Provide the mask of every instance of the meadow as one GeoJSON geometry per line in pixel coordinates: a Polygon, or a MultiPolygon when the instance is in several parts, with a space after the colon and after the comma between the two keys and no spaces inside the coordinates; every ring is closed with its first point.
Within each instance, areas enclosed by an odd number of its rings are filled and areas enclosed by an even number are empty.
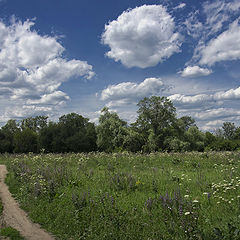
{"type": "Polygon", "coordinates": [[[47,230],[55,235],[59,239],[117,240],[115,239],[152,240],[164,239],[168,240],[202,239],[206,240],[229,239],[240,239],[240,152],[176,153],[165,153],[137,154],[127,153],[49,154],[1,155],[0,161],[8,166],[9,173],[6,181],[11,191],[22,207],[34,221],[39,223],[47,230]]]}

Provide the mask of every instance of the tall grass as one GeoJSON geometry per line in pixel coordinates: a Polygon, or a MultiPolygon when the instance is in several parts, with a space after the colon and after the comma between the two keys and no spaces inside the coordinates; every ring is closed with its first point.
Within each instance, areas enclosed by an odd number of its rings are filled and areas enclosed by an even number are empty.
{"type": "Polygon", "coordinates": [[[60,239],[134,239],[138,240],[163,239],[175,240],[188,239],[240,239],[240,153],[181,153],[172,154],[164,153],[142,154],[117,153],[111,154],[100,153],[55,155],[51,154],[45,155],[20,155],[3,157],[7,163],[9,171],[7,182],[23,208],[29,213],[33,220],[43,225],[48,231],[52,232],[60,239]]]}

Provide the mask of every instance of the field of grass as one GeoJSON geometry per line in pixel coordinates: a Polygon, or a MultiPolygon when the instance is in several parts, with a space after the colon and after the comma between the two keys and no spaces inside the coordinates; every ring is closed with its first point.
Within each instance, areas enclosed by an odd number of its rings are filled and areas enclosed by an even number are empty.
{"type": "Polygon", "coordinates": [[[164,239],[168,240],[202,239],[206,240],[223,239],[240,239],[240,152],[215,153],[181,153],[172,154],[164,153],[142,154],[117,153],[111,154],[100,153],[55,155],[51,154],[33,155],[1,155],[0,161],[7,164],[9,172],[7,182],[11,191],[24,209],[28,212],[31,218],[60,239],[117,240],[115,239],[151,240],[164,239]]]}

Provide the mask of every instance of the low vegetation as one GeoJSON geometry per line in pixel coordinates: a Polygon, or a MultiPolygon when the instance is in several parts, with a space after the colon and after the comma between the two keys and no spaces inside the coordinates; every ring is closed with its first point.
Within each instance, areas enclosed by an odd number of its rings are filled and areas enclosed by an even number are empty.
{"type": "Polygon", "coordinates": [[[60,239],[87,239],[91,240],[132,239],[141,240],[158,239],[174,240],[199,239],[210,240],[229,239],[236,240],[240,238],[240,152],[234,152],[218,153],[214,152],[204,153],[166,153],[136,154],[124,152],[108,154],[104,153],[50,154],[2,155],[0,160],[7,163],[9,172],[7,182],[11,191],[33,220],[37,222],[60,239]]]}
{"type": "Polygon", "coordinates": [[[9,238],[7,239],[14,240],[24,240],[24,239],[17,230],[11,227],[6,227],[1,229],[0,230],[0,236],[7,237],[9,238]]]}

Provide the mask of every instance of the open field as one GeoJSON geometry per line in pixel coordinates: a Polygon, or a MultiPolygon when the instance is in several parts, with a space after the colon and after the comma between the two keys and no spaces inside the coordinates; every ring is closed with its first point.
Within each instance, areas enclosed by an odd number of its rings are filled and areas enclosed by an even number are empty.
{"type": "Polygon", "coordinates": [[[116,153],[111,154],[99,153],[52,155],[54,154],[1,155],[0,161],[8,166],[9,173],[7,180],[10,190],[19,202],[23,209],[27,211],[31,218],[60,239],[134,239],[138,240],[171,239],[179,240],[184,239],[240,239],[240,152],[214,153],[182,153],[172,154],[164,153],[142,154],[116,153]]]}

